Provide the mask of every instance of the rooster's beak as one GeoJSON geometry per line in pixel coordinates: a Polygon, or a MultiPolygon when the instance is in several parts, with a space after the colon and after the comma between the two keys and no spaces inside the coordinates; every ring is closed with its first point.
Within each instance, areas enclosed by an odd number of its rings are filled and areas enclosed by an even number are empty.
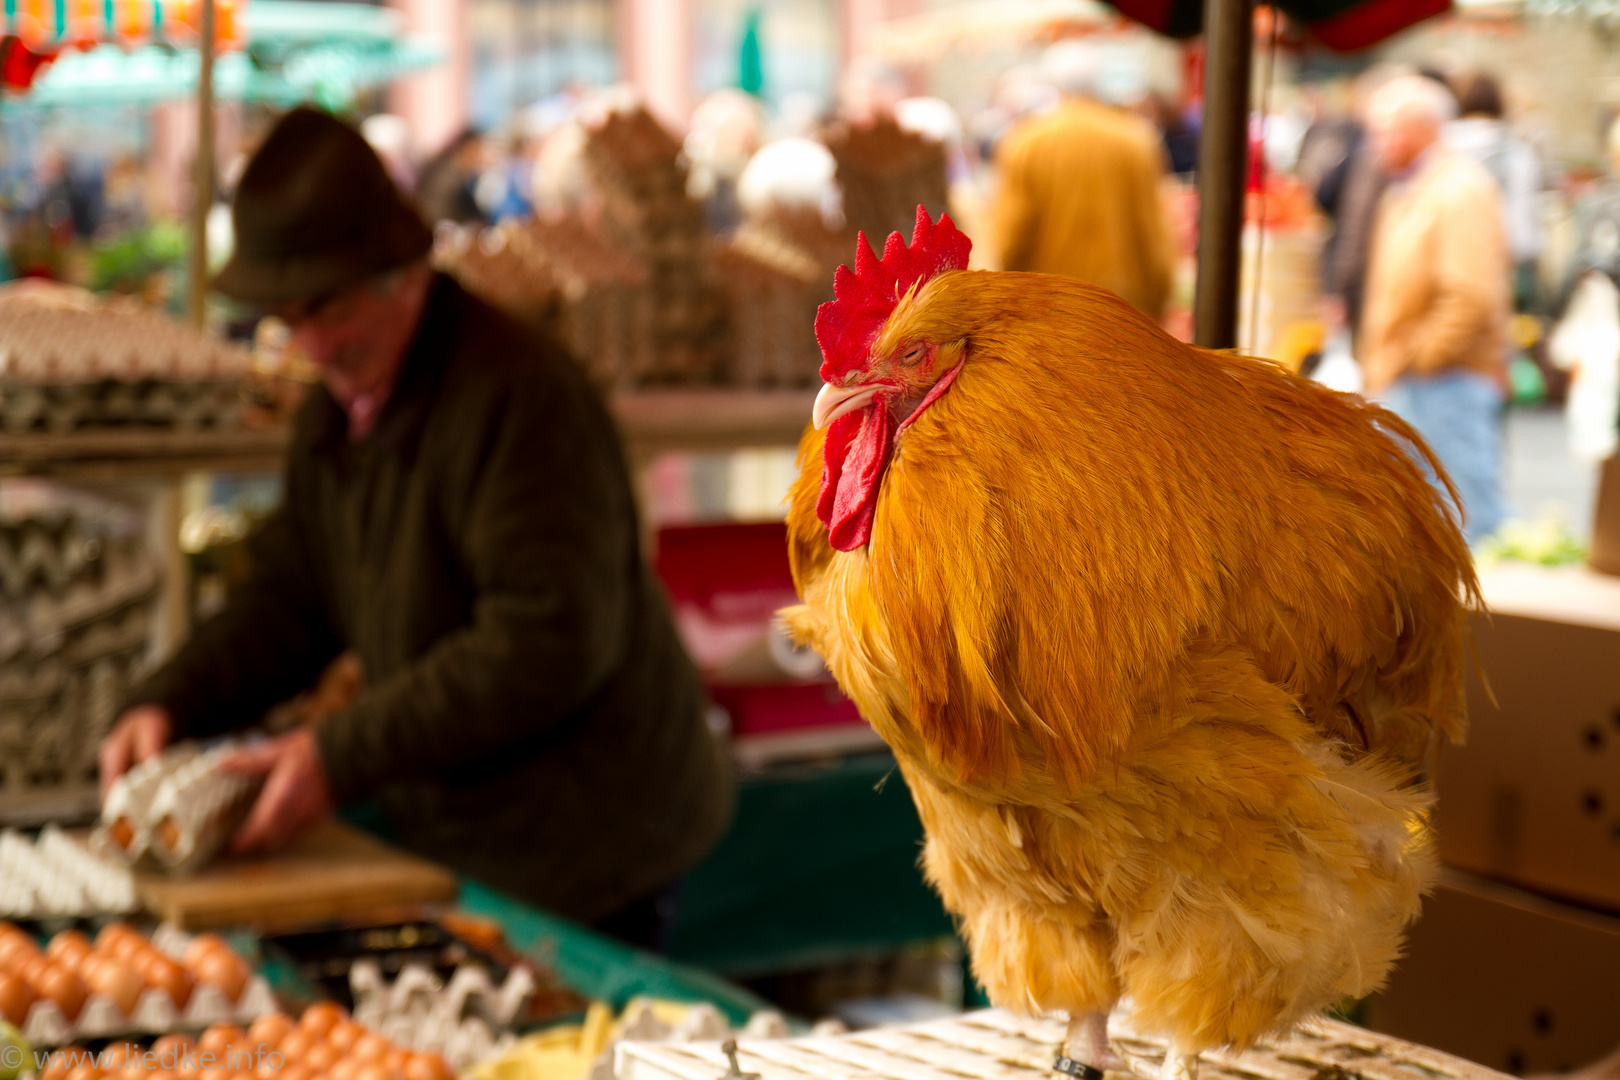
{"type": "Polygon", "coordinates": [[[826,382],[818,394],[813,407],[812,419],[814,427],[819,430],[844,414],[866,407],[882,387],[875,385],[856,385],[849,387],[839,387],[826,382]]]}

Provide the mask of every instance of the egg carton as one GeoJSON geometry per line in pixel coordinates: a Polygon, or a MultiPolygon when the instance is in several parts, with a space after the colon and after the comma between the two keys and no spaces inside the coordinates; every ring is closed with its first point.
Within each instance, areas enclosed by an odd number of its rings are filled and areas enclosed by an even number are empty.
{"type": "Polygon", "coordinates": [[[243,407],[241,389],[252,365],[248,352],[127,301],[101,301],[90,295],[66,297],[61,289],[49,295],[33,290],[0,294],[0,427],[15,434],[42,428],[60,433],[83,427],[127,424],[158,425],[187,430],[205,426],[236,427],[243,407]]]}
{"type": "MultiPolygon", "coordinates": [[[[201,1030],[218,1023],[233,1023],[246,1028],[255,1019],[278,1008],[274,994],[264,976],[251,974],[234,1003],[215,985],[200,982],[195,985],[183,1010],[166,992],[150,987],[142,992],[131,1012],[125,1015],[109,997],[93,993],[87,997],[77,1017],[70,1021],[55,1003],[43,997],[33,1003],[22,1027],[23,1036],[35,1047],[55,1047],[81,1040],[106,1037],[155,1035],[180,1030],[201,1030]]],[[[175,960],[181,960],[192,937],[166,924],[151,936],[152,944],[175,960]]]]}
{"type": "Polygon", "coordinates": [[[191,744],[181,744],[130,770],[110,787],[93,840],[98,847],[132,865],[149,862],[172,874],[194,873],[213,858],[243,819],[263,780],[224,772],[220,763],[241,745],[229,739],[204,751],[191,744]]]}
{"type": "Polygon", "coordinates": [[[513,965],[504,981],[497,986],[484,967],[474,964],[459,964],[447,982],[421,963],[405,964],[391,983],[384,978],[380,965],[373,959],[360,959],[350,967],[349,978],[355,1021],[378,1031],[397,1044],[412,1050],[442,1054],[457,1070],[504,1051],[516,1041],[510,1031],[539,985],[534,974],[526,965],[513,965]]]}
{"type": "Polygon", "coordinates": [[[97,854],[53,825],[47,825],[33,841],[15,830],[0,831],[0,918],[86,917],[97,914],[126,914],[139,908],[132,875],[126,866],[97,854]]]}

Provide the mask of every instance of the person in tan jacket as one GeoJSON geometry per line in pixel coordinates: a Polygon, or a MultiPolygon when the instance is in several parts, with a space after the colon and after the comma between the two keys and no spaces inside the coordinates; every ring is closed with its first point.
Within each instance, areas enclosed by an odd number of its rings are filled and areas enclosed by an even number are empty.
{"type": "Polygon", "coordinates": [[[994,209],[994,229],[1003,269],[1065,275],[1107,288],[1153,318],[1162,318],[1171,285],[1172,245],[1160,193],[1164,172],[1164,152],[1156,130],[1143,118],[1095,99],[1097,83],[1106,77],[1097,45],[1066,40],[1051,47],[1043,63],[1047,76],[1065,96],[1056,109],[1026,121],[1007,135],[997,153],[999,188],[994,209]]]}
{"type": "Polygon", "coordinates": [[[1482,166],[1440,143],[1441,128],[1456,107],[1448,91],[1431,79],[1404,75],[1382,86],[1370,104],[1370,131],[1375,151],[1393,179],[1380,201],[1374,228],[1359,351],[1368,391],[1413,424],[1435,452],[1462,497],[1467,537],[1473,543],[1495,531],[1505,517],[1500,485],[1502,379],[1507,350],[1511,267],[1496,184],[1482,166]]]}

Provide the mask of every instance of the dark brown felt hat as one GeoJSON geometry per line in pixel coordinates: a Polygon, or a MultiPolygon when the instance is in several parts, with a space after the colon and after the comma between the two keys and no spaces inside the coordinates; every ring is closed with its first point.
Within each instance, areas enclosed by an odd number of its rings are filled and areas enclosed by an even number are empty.
{"type": "Polygon", "coordinates": [[[324,112],[301,106],[279,119],[242,174],[232,206],[236,250],[213,283],[218,292],[247,302],[268,303],[297,301],[342,288],[415,261],[432,250],[432,233],[396,186],[372,148],[355,129],[324,112]]]}

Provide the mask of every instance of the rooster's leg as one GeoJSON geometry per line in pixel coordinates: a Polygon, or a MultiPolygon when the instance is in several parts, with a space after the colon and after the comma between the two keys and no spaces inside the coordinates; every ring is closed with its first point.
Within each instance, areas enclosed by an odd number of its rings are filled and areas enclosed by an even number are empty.
{"type": "Polygon", "coordinates": [[[1161,1080],[1197,1080],[1198,1068],[1198,1054],[1188,1053],[1173,1039],[1167,1049],[1161,1080]]]}
{"type": "Polygon", "coordinates": [[[1059,1071],[1075,1076],[1079,1080],[1097,1080],[1084,1074],[1087,1067],[1099,1071],[1128,1071],[1128,1066],[1113,1050],[1109,1042],[1107,1026],[1108,1013],[1100,1010],[1076,1014],[1070,1020],[1062,1054],[1059,1060],[1059,1071]],[[1065,1060],[1078,1067],[1072,1069],[1064,1066],[1065,1060]]]}

